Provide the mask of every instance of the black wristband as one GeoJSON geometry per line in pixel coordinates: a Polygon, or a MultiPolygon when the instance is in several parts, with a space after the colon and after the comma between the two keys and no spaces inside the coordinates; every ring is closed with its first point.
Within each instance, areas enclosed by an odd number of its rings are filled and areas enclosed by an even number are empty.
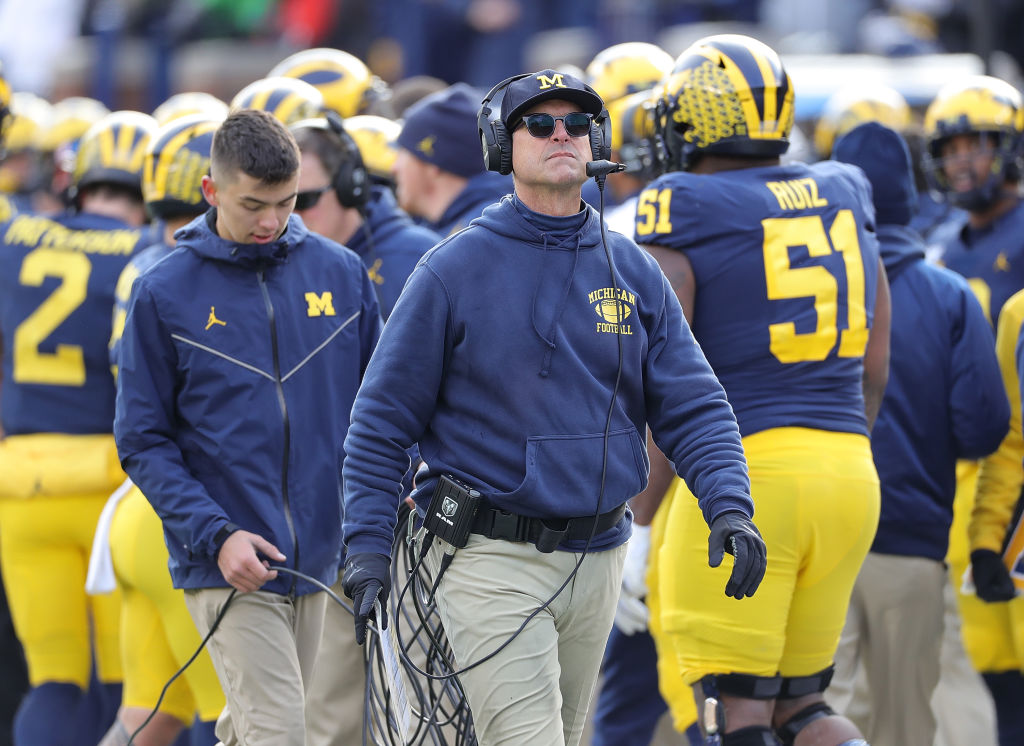
{"type": "Polygon", "coordinates": [[[221,527],[214,536],[213,541],[214,552],[213,553],[215,558],[218,555],[221,548],[229,536],[236,531],[240,530],[240,527],[235,524],[228,522],[221,527]]]}

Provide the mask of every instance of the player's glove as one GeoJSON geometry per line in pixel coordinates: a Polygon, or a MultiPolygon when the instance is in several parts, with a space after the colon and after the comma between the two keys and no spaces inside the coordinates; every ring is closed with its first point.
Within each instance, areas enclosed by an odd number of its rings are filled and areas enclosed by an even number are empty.
{"type": "Polygon", "coordinates": [[[973,581],[975,586],[977,596],[982,600],[989,603],[1010,601],[1015,597],[1016,593],[1015,585],[1003,560],[997,552],[987,549],[974,550],[970,555],[973,581]]]}
{"type": "Polygon", "coordinates": [[[650,544],[650,527],[633,524],[632,536],[628,542],[619,596],[614,619],[615,626],[624,634],[628,636],[645,631],[648,625],[649,611],[643,599],[647,593],[645,580],[650,544]]]}
{"type": "Polygon", "coordinates": [[[735,559],[733,569],[725,590],[726,595],[741,599],[747,596],[752,596],[760,584],[766,569],[766,546],[757,528],[749,517],[738,511],[727,511],[715,517],[710,525],[709,550],[709,565],[716,568],[721,564],[725,551],[733,555],[735,559]]]}
{"type": "Polygon", "coordinates": [[[390,558],[382,554],[370,552],[364,552],[347,555],[342,580],[342,586],[346,595],[353,600],[355,630],[356,642],[361,645],[365,642],[367,619],[373,609],[374,600],[379,599],[384,618],[377,621],[382,629],[387,628],[387,600],[391,585],[390,574],[390,558]]]}

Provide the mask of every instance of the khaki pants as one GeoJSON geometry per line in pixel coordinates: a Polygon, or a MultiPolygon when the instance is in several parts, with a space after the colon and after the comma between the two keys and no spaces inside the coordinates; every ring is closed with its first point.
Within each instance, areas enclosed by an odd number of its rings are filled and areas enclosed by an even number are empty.
{"type": "MultiPolygon", "coordinates": [[[[312,685],[307,696],[307,719],[310,746],[349,746],[362,743],[366,680],[363,650],[356,642],[352,616],[332,599],[328,599],[324,630],[312,685]]],[[[340,577],[331,589],[339,596],[345,598],[340,577]]]]}
{"type": "MultiPolygon", "coordinates": [[[[581,740],[588,705],[597,680],[602,652],[612,625],[625,554],[625,545],[608,551],[588,553],[574,578],[548,607],[534,616],[502,651],[459,676],[469,701],[480,746],[516,745],[545,746],[576,746],[581,740]]],[[[474,664],[498,649],[567,579],[580,556],[570,552],[539,553],[533,544],[493,540],[474,534],[465,548],[457,551],[438,588],[437,609],[459,668],[474,664]]],[[[437,573],[443,543],[435,541],[425,560],[432,575],[437,573]]]]}
{"type": "MultiPolygon", "coordinates": [[[[236,593],[208,646],[215,669],[228,702],[216,724],[216,735],[225,746],[307,746],[305,715],[306,690],[311,682],[324,624],[326,594],[318,592],[296,598],[268,592],[236,593]]],[[[185,591],[186,604],[200,634],[205,637],[232,589],[216,588],[185,591]]]]}
{"type": "Polygon", "coordinates": [[[946,583],[945,566],[940,562],[925,558],[869,553],[858,575],[836,657],[836,675],[825,697],[836,710],[854,720],[872,746],[931,745],[935,737],[936,723],[931,707],[931,698],[939,679],[944,613],[943,589],[946,583]],[[866,689],[855,690],[854,682],[859,664],[863,664],[867,681],[866,689]]]}

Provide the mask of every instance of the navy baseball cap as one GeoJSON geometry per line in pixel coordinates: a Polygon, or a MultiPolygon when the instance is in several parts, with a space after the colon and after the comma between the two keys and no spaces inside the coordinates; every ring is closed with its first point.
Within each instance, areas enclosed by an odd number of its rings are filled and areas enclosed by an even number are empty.
{"type": "Polygon", "coordinates": [[[570,74],[558,72],[552,69],[546,69],[515,80],[506,88],[501,105],[501,119],[509,133],[520,123],[523,114],[540,102],[547,100],[564,100],[578,105],[582,111],[597,117],[604,108],[604,103],[600,96],[589,86],[570,74]]]}

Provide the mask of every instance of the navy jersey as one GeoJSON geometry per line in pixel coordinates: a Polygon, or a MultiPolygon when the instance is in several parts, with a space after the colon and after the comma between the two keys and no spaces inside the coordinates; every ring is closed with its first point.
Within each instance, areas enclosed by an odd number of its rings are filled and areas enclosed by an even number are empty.
{"type": "Polygon", "coordinates": [[[1011,211],[995,220],[992,224],[980,230],[965,226],[947,243],[941,259],[943,265],[966,278],[992,324],[996,326],[1000,311],[1007,300],[1024,286],[1024,201],[1011,211]]]}
{"type": "Polygon", "coordinates": [[[703,175],[675,171],[661,177],[639,195],[635,240],[684,252],[692,266],[697,286],[692,327],[694,335],[726,390],[744,437],[768,428],[801,427],[867,434],[862,386],[863,358],[873,317],[879,259],[870,186],[860,169],[828,160],[811,166],[800,163],[703,175]]]}
{"type": "Polygon", "coordinates": [[[146,241],[141,230],[131,230],[115,219],[85,214],[46,217],[22,213],[0,227],[0,262],[5,269],[0,275],[0,335],[3,339],[3,384],[0,388],[0,419],[7,435],[53,432],[75,434],[109,433],[113,427],[115,389],[108,364],[107,344],[110,337],[114,291],[118,276],[134,252],[146,241]]]}

